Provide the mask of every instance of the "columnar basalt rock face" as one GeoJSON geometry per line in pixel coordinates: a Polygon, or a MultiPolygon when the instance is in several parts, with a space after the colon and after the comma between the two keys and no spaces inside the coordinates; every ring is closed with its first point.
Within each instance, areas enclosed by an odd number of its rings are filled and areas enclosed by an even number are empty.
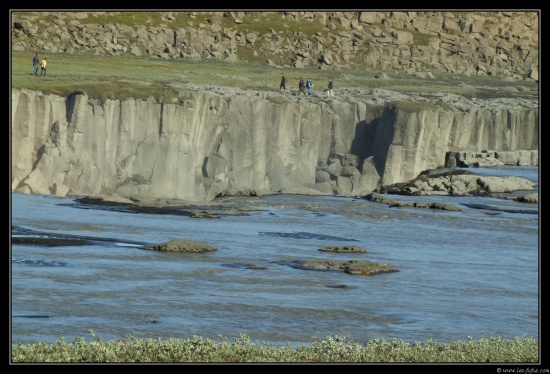
{"type": "MultiPolygon", "coordinates": [[[[83,93],[75,93],[66,98],[25,90],[12,90],[12,190],[31,193],[66,195],[147,195],[208,202],[218,196],[240,192],[261,194],[296,191],[302,187],[319,193],[351,196],[368,194],[379,185],[408,181],[427,169],[444,166],[448,152],[480,152],[487,148],[500,153],[502,162],[509,159],[516,163],[517,158],[503,156],[508,152],[538,149],[538,110],[509,106],[495,106],[493,110],[477,109],[467,102],[469,110],[432,108],[415,111],[383,106],[355,98],[343,90],[338,100],[320,98],[308,100],[290,96],[284,105],[270,98],[279,93],[262,93],[221,87],[210,91],[185,91],[184,97],[177,103],[160,103],[157,99],[96,102],[83,93]]],[[[538,164],[538,154],[522,158],[522,163],[538,164]]]]}

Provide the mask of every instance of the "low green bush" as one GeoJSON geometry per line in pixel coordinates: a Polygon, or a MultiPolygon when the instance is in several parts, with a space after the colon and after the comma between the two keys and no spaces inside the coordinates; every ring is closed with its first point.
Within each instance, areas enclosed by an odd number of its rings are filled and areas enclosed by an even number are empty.
{"type": "Polygon", "coordinates": [[[285,346],[275,346],[267,342],[253,343],[248,336],[242,335],[230,341],[220,336],[222,340],[217,342],[213,340],[195,336],[189,339],[151,339],[137,340],[129,335],[125,341],[114,341],[104,342],[99,338],[87,343],[83,338],[76,338],[67,343],[63,338],[53,344],[37,343],[12,345],[11,358],[13,363],[216,363],[534,363],[539,362],[539,351],[538,342],[532,338],[516,338],[507,341],[499,337],[483,337],[478,340],[468,337],[468,341],[458,341],[447,344],[436,343],[430,340],[424,343],[408,343],[401,340],[374,339],[362,344],[337,336],[315,341],[308,345],[303,344],[297,348],[292,348],[289,343],[285,346]]]}

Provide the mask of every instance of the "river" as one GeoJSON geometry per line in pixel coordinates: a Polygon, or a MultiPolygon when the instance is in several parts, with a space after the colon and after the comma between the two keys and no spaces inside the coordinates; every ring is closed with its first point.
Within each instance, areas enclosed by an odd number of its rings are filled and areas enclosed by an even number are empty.
{"type": "MultiPolygon", "coordinates": [[[[360,343],[377,338],[421,342],[429,340],[445,343],[487,336],[539,338],[540,321],[539,206],[495,197],[456,197],[442,196],[420,197],[388,196],[392,198],[437,201],[458,205],[462,212],[409,208],[397,208],[356,198],[325,196],[279,195],[260,197],[227,197],[219,200],[255,207],[247,215],[205,219],[163,214],[140,214],[79,205],[70,197],[11,193],[12,235],[55,237],[64,236],[89,237],[110,240],[72,246],[10,245],[11,343],[54,342],[60,339],[123,340],[130,335],[136,338],[190,338],[197,336],[218,340],[247,335],[252,341],[297,346],[337,335],[360,343]],[[399,271],[371,276],[350,275],[343,272],[302,270],[289,265],[291,261],[313,259],[350,260],[363,259],[394,265],[399,271]],[[185,239],[203,242],[218,249],[207,253],[164,253],[139,249],[143,244],[158,244],[173,239],[185,239]],[[357,245],[366,249],[366,253],[348,254],[321,252],[320,248],[331,245],[357,245]],[[481,204],[489,209],[470,208],[481,204]]],[[[539,167],[517,167],[470,169],[476,173],[494,175],[518,175],[538,183],[539,167]]]]}

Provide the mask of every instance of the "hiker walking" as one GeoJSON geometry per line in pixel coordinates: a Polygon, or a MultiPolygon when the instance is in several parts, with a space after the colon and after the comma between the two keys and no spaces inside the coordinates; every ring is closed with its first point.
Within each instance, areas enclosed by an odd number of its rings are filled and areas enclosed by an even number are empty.
{"type": "Polygon", "coordinates": [[[333,83],[332,79],[329,79],[328,82],[327,96],[334,96],[333,89],[333,83]]]}
{"type": "Polygon", "coordinates": [[[280,91],[286,91],[286,80],[284,74],[284,73],[281,74],[280,91]]]}
{"type": "Polygon", "coordinates": [[[38,72],[39,62],[39,57],[37,52],[33,58],[33,75],[36,76],[38,72]]]}
{"type": "Polygon", "coordinates": [[[300,77],[299,84],[299,93],[297,94],[304,93],[302,94],[306,95],[305,88],[305,83],[302,77],[300,77]]]}
{"type": "Polygon", "coordinates": [[[311,80],[309,77],[306,82],[306,89],[307,87],[308,96],[312,96],[312,89],[313,85],[311,80]]]}
{"type": "Polygon", "coordinates": [[[47,61],[45,57],[40,64],[41,68],[41,76],[46,76],[46,71],[47,61]]]}

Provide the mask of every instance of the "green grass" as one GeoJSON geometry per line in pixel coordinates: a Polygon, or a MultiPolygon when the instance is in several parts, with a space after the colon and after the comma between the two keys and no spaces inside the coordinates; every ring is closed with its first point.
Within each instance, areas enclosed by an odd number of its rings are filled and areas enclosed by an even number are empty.
{"type": "Polygon", "coordinates": [[[322,362],[337,363],[534,363],[539,361],[539,350],[537,340],[530,338],[504,340],[499,337],[481,337],[478,341],[468,336],[468,341],[458,341],[448,344],[441,344],[430,340],[424,343],[408,343],[401,340],[374,339],[362,344],[337,336],[315,341],[308,345],[304,344],[297,348],[287,346],[274,346],[266,342],[254,343],[245,335],[241,335],[232,341],[227,341],[224,337],[220,342],[195,336],[190,339],[151,339],[137,340],[130,336],[124,341],[115,341],[103,342],[98,338],[92,342],[87,342],[81,338],[76,338],[67,343],[63,338],[53,344],[37,343],[12,345],[11,359],[13,363],[90,363],[94,362],[131,363],[253,363],[318,363],[322,362]]]}
{"type": "MultiPolygon", "coordinates": [[[[366,90],[382,89],[408,93],[451,93],[468,96],[481,96],[487,87],[506,89],[511,84],[493,77],[461,77],[459,82],[450,76],[440,76],[436,79],[421,79],[397,72],[385,72],[391,79],[381,79],[375,78],[379,71],[370,71],[363,68],[351,68],[335,70],[321,70],[314,68],[294,69],[278,69],[262,64],[245,61],[229,62],[214,60],[173,59],[169,60],[147,57],[119,56],[97,56],[89,54],[40,54],[48,59],[47,77],[32,76],[32,54],[13,51],[11,58],[11,83],[13,88],[41,91],[47,94],[55,94],[65,97],[76,91],[84,91],[90,97],[103,101],[107,99],[146,99],[152,96],[158,98],[175,98],[188,89],[185,84],[190,83],[204,85],[235,87],[246,89],[278,92],[281,72],[284,72],[287,79],[287,89],[296,91],[299,77],[311,78],[314,84],[313,90],[318,92],[325,89],[329,78],[334,79],[336,92],[343,88],[358,88],[366,90]]],[[[530,89],[537,86],[536,82],[523,81],[514,84],[515,88],[522,85],[530,89]]]]}

